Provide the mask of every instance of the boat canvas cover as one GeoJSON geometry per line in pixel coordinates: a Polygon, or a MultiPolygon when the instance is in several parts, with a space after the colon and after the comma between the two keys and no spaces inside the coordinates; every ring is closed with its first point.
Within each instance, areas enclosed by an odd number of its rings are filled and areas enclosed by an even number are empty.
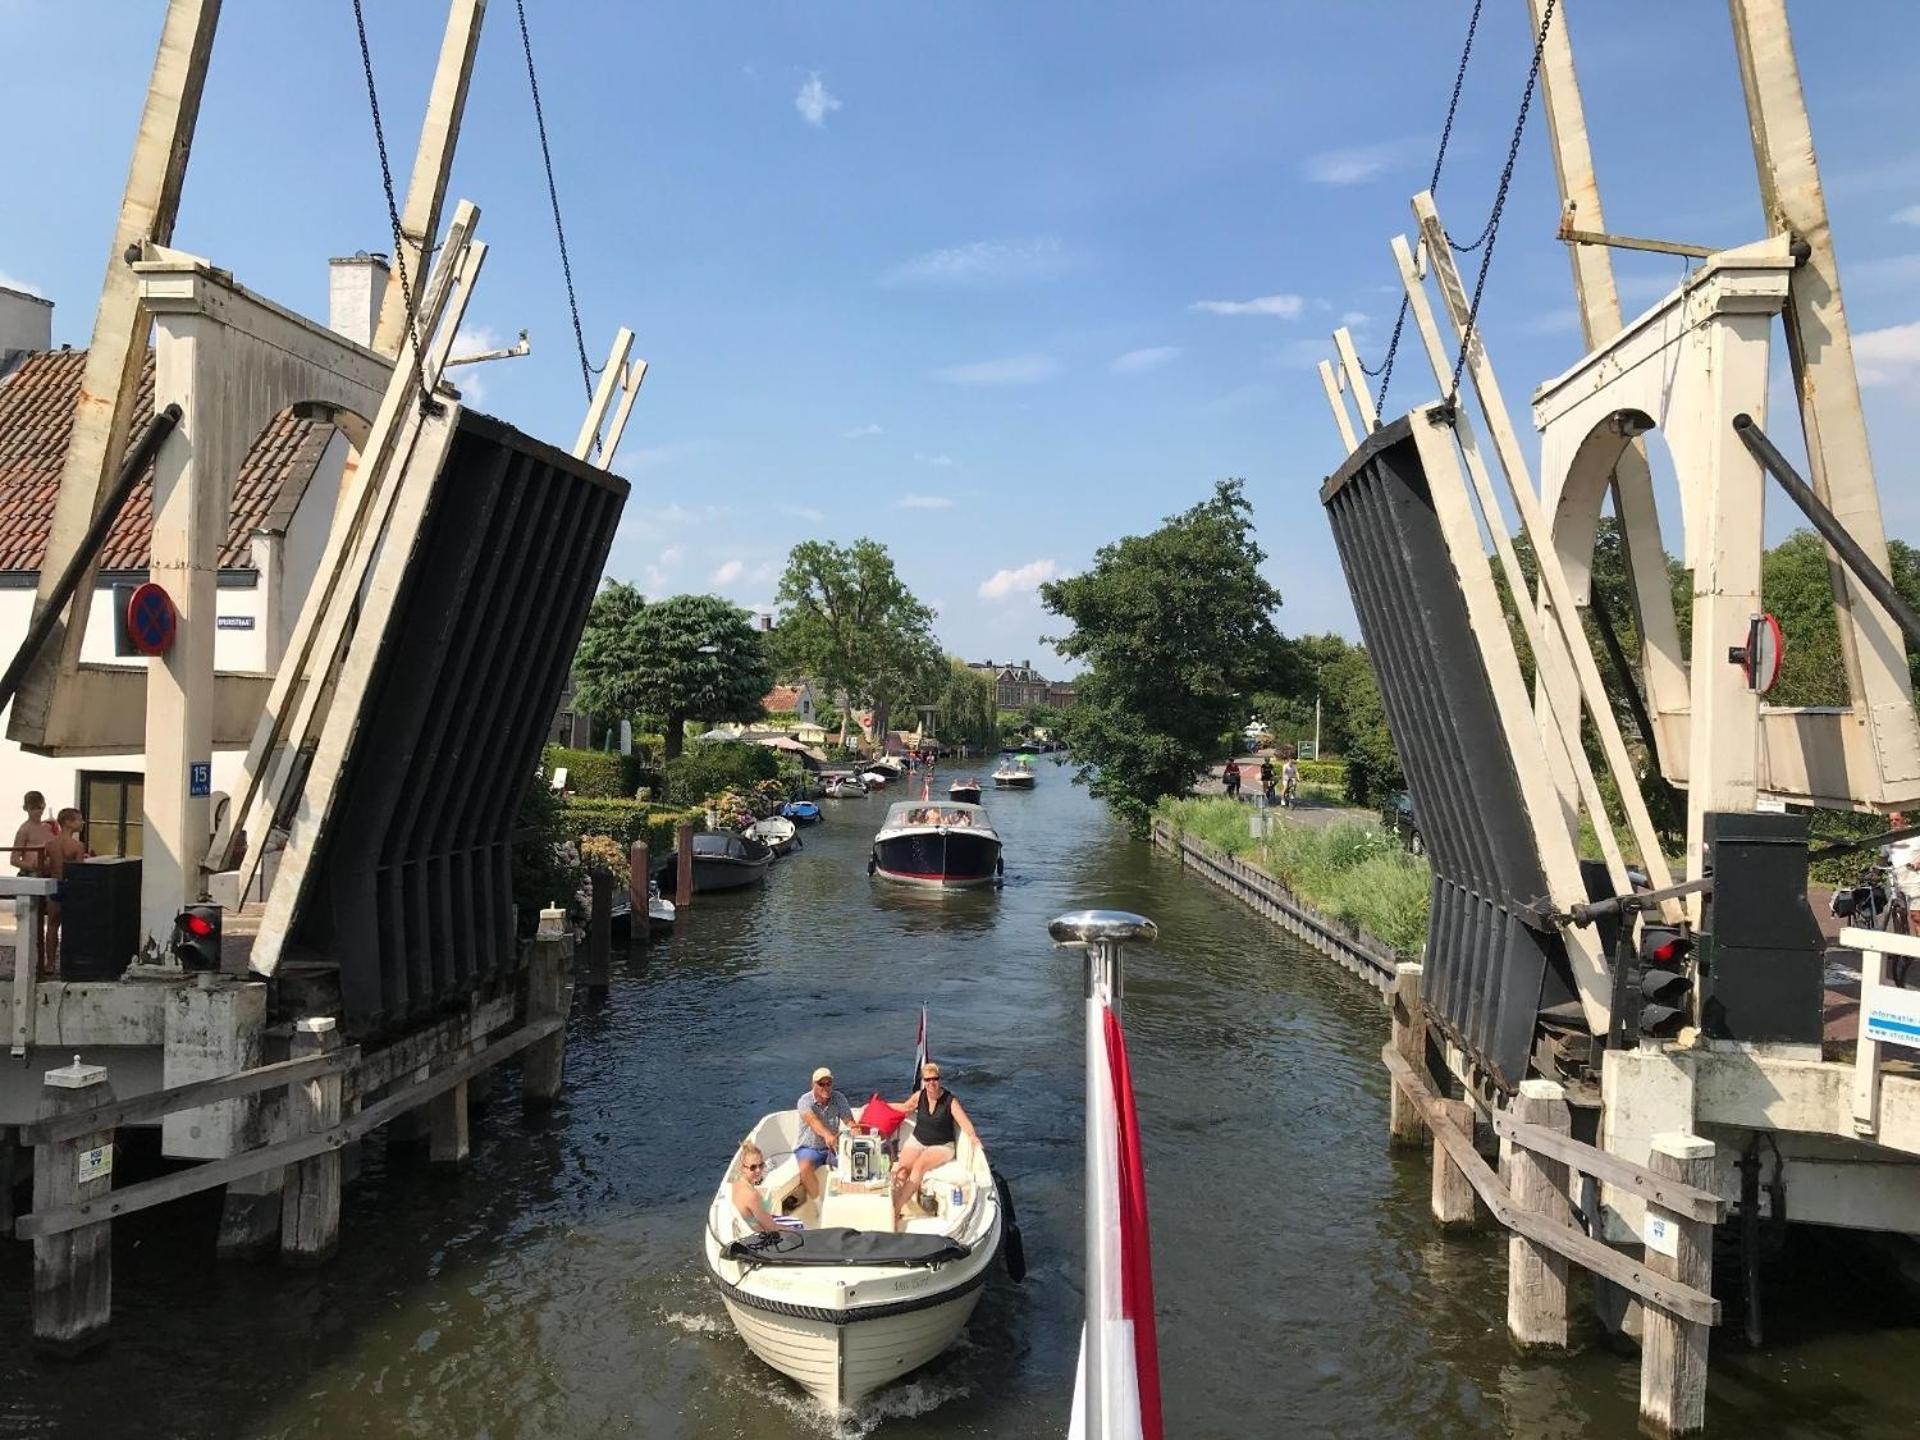
{"type": "Polygon", "coordinates": [[[929,1267],[962,1259],[971,1253],[968,1247],[947,1236],[915,1233],[902,1234],[833,1227],[798,1232],[786,1230],[778,1234],[762,1234],[733,1242],[727,1249],[727,1258],[738,1261],[793,1266],[929,1267]]]}

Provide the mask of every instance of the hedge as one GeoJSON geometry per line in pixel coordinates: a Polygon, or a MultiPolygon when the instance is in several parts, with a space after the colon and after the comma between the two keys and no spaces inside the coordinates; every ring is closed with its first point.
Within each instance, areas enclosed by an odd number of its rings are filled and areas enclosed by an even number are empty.
{"type": "Polygon", "coordinates": [[[568,793],[580,798],[632,800],[639,788],[646,787],[657,797],[664,791],[664,778],[659,770],[648,766],[644,748],[637,748],[634,754],[624,756],[616,752],[549,746],[543,751],[543,763],[549,776],[558,766],[568,769],[568,793]]]}
{"type": "Polygon", "coordinates": [[[588,798],[575,796],[568,799],[563,808],[563,818],[569,838],[576,840],[587,835],[607,835],[625,845],[644,839],[655,858],[674,848],[676,826],[684,820],[699,824],[704,821],[704,809],[686,809],[616,798],[588,798]]]}
{"type": "Polygon", "coordinates": [[[1297,763],[1302,784],[1324,784],[1344,788],[1347,782],[1348,768],[1346,760],[1305,760],[1297,763]]]}

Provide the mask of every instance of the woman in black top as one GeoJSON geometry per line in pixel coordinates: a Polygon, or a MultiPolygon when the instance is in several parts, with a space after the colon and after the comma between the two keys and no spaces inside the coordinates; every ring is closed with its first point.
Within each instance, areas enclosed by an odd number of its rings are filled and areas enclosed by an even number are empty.
{"type": "Polygon", "coordinates": [[[929,1062],[922,1067],[920,1087],[903,1102],[889,1102],[897,1112],[914,1115],[914,1136],[906,1142],[894,1172],[894,1204],[896,1223],[907,1196],[918,1193],[926,1175],[956,1157],[958,1130],[979,1144],[977,1134],[961,1103],[943,1086],[939,1065],[929,1062]]]}

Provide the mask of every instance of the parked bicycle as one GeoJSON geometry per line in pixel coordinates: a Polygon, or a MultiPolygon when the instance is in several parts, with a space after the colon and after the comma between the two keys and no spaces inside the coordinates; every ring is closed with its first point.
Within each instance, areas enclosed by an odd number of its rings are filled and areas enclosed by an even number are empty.
{"type": "MultiPolygon", "coordinates": [[[[1910,908],[1890,865],[1884,862],[1874,862],[1865,867],[1853,884],[1836,888],[1830,900],[1830,914],[1856,927],[1900,934],[1910,934],[1910,908]]],[[[1891,984],[1904,988],[1910,961],[1907,957],[1888,955],[1891,984]]]]}

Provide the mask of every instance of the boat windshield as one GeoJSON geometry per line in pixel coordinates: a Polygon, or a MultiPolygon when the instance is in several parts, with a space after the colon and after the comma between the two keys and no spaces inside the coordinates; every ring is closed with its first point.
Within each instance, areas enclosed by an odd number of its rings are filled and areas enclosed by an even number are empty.
{"type": "Polygon", "coordinates": [[[887,820],[890,826],[943,826],[951,828],[986,828],[985,818],[976,807],[959,804],[946,804],[927,802],[904,802],[894,806],[887,820]]]}

